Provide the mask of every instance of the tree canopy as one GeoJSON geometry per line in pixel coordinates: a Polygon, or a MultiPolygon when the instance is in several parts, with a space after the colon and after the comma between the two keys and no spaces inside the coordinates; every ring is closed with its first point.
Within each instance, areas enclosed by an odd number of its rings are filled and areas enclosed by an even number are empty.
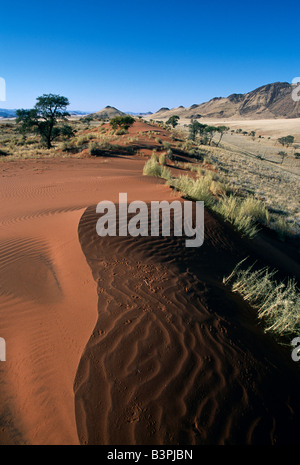
{"type": "Polygon", "coordinates": [[[35,132],[39,134],[42,140],[46,145],[48,149],[52,146],[52,141],[60,135],[62,130],[64,135],[72,133],[66,124],[64,125],[63,130],[57,126],[59,121],[65,121],[69,115],[65,108],[70,104],[66,97],[54,94],[44,94],[41,96],[36,98],[37,101],[33,109],[27,110],[21,109],[16,111],[17,117],[16,121],[19,126],[19,130],[23,133],[30,132],[35,132]]]}
{"type": "Polygon", "coordinates": [[[174,129],[178,124],[178,122],[180,118],[178,115],[172,115],[166,122],[166,124],[172,126],[174,129]]]}
{"type": "Polygon", "coordinates": [[[224,133],[230,129],[226,126],[213,126],[205,124],[199,123],[199,122],[195,120],[191,120],[191,124],[189,126],[189,138],[194,141],[196,140],[196,136],[199,134],[202,139],[202,143],[206,144],[208,141],[209,145],[210,145],[215,134],[218,133],[220,134],[219,140],[216,145],[218,146],[222,138],[224,133]]]}
{"type": "Polygon", "coordinates": [[[195,120],[191,120],[191,124],[189,126],[189,136],[191,140],[195,141],[197,135],[198,133],[201,137],[204,133],[204,131],[207,126],[206,124],[199,123],[199,122],[195,120]]]}
{"type": "Polygon", "coordinates": [[[123,116],[117,116],[110,119],[110,124],[114,130],[118,129],[123,129],[127,130],[135,121],[135,119],[129,115],[125,115],[123,116]]]}
{"type": "Polygon", "coordinates": [[[292,144],[293,144],[294,140],[294,136],[290,135],[284,137],[278,138],[278,142],[282,145],[284,146],[286,145],[287,147],[292,144]]]}
{"type": "Polygon", "coordinates": [[[219,141],[218,141],[217,145],[218,147],[220,143],[224,133],[228,131],[230,128],[226,126],[218,126],[217,129],[217,131],[220,135],[219,141]]]}

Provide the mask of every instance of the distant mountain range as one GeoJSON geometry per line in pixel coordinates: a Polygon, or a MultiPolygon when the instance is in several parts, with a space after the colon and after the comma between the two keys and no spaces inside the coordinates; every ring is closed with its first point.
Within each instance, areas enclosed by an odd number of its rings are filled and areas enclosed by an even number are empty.
{"type": "Polygon", "coordinates": [[[4,109],[0,109],[0,117],[3,118],[12,118],[16,116],[16,110],[4,109]]]}
{"type": "MultiPolygon", "coordinates": [[[[122,115],[129,114],[135,116],[151,115],[152,113],[151,112],[143,113],[127,112],[125,113],[111,106],[106,106],[106,107],[99,111],[95,113],[92,113],[80,111],[69,111],[69,114],[73,116],[83,116],[90,115],[95,117],[106,118],[111,118],[118,115],[122,115]]],[[[16,117],[16,109],[1,109],[0,107],[0,118],[12,118],[16,117]]]]}
{"type": "MultiPolygon", "coordinates": [[[[0,117],[3,118],[12,118],[16,117],[16,109],[0,109],[0,117]]],[[[79,111],[69,111],[69,114],[75,116],[81,116],[89,114],[87,112],[79,111]]]]}
{"type": "MultiPolygon", "coordinates": [[[[164,107],[152,114],[151,112],[143,113],[123,112],[112,106],[107,106],[98,112],[90,113],[91,116],[101,119],[108,119],[117,116],[128,114],[136,116],[150,116],[156,120],[168,118],[173,115],[177,115],[181,118],[196,119],[200,118],[225,119],[251,119],[300,118],[300,102],[293,100],[292,93],[295,88],[295,84],[290,84],[287,82],[274,82],[260,87],[250,92],[243,94],[232,94],[227,97],[216,97],[206,102],[199,104],[194,104],[189,107],[180,106],[176,108],[171,109],[164,107]]],[[[5,118],[12,118],[16,116],[16,110],[0,109],[0,117],[5,118]]],[[[83,116],[89,113],[81,111],[69,111],[70,114],[76,116],[83,116]]]]}
{"type": "Polygon", "coordinates": [[[243,94],[232,94],[227,97],[216,97],[204,103],[196,104],[186,108],[182,106],[170,109],[164,107],[152,115],[152,119],[164,119],[176,114],[181,118],[197,119],[202,117],[206,118],[235,119],[263,119],[286,118],[296,118],[300,117],[300,102],[294,101],[292,97],[292,92],[296,86],[285,82],[277,82],[262,86],[250,92],[243,94]]]}

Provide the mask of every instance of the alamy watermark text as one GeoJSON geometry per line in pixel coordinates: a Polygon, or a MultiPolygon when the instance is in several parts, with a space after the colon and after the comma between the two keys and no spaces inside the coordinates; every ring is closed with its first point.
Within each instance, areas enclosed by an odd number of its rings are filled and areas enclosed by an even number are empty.
{"type": "Polygon", "coordinates": [[[103,215],[98,220],[96,226],[97,234],[102,237],[109,236],[130,236],[134,237],[141,236],[159,236],[161,231],[162,236],[172,236],[172,226],[174,236],[185,236],[189,238],[185,240],[186,247],[198,247],[202,245],[204,240],[204,201],[199,201],[195,202],[187,201],[182,202],[177,200],[170,203],[166,201],[151,201],[149,211],[147,203],[140,201],[134,201],[127,204],[127,193],[120,193],[118,207],[111,201],[103,201],[99,202],[96,208],[96,212],[103,215]]]}

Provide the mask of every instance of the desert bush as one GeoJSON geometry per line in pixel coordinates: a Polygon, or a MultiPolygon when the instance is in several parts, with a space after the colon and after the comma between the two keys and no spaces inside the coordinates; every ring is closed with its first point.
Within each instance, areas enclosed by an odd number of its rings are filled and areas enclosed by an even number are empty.
{"type": "Polygon", "coordinates": [[[241,213],[252,218],[256,221],[259,222],[264,223],[268,223],[269,219],[269,214],[268,210],[265,205],[261,200],[257,199],[254,197],[249,196],[242,200],[240,208],[241,208],[241,213]]]}
{"type": "Polygon", "coordinates": [[[189,140],[188,140],[182,145],[182,149],[187,152],[191,151],[193,148],[193,142],[189,140]]]}
{"type": "Polygon", "coordinates": [[[210,190],[213,195],[218,196],[224,196],[227,194],[228,190],[225,184],[219,181],[212,180],[210,184],[210,190]]]}
{"type": "Polygon", "coordinates": [[[203,156],[203,163],[210,164],[212,163],[212,160],[210,156],[206,154],[206,155],[203,156]]]}
{"type": "Polygon", "coordinates": [[[77,142],[77,146],[81,146],[88,143],[89,141],[89,137],[87,135],[83,135],[83,136],[78,137],[77,142]]]}
{"type": "Polygon", "coordinates": [[[107,143],[104,143],[100,144],[94,141],[89,143],[89,151],[90,155],[95,156],[103,155],[103,153],[108,151],[111,149],[111,145],[107,143]]]}
{"type": "Polygon", "coordinates": [[[162,166],[161,175],[160,177],[166,180],[167,181],[171,181],[172,177],[172,172],[171,174],[170,168],[169,170],[166,166],[162,166]]]}
{"type": "Polygon", "coordinates": [[[276,271],[270,271],[268,267],[254,271],[252,265],[245,270],[241,269],[241,265],[246,260],[242,260],[234,269],[228,277],[223,279],[224,284],[231,282],[233,292],[239,293],[251,306],[257,310],[258,318],[264,321],[265,325],[265,332],[269,332],[281,336],[289,336],[295,334],[299,334],[300,328],[300,294],[294,279],[288,279],[286,283],[281,282],[277,282],[274,278],[276,271]]]}
{"type": "Polygon", "coordinates": [[[166,154],[161,154],[159,157],[159,164],[162,165],[166,165],[166,154]]]}
{"type": "MultiPolygon", "coordinates": [[[[199,169],[201,165],[190,163],[186,163],[183,165],[184,169],[188,169],[189,171],[199,173],[199,169]]],[[[204,173],[204,170],[203,171],[204,173]]]]}
{"type": "Polygon", "coordinates": [[[285,241],[288,237],[296,236],[295,235],[294,225],[287,222],[287,221],[284,217],[276,215],[275,215],[271,217],[271,220],[270,227],[277,233],[278,237],[281,241],[285,241]]]}
{"type": "Polygon", "coordinates": [[[151,157],[146,163],[144,166],[143,171],[143,175],[153,176],[157,177],[161,177],[162,171],[162,166],[158,164],[157,160],[156,160],[151,157]]]}
{"type": "Polygon", "coordinates": [[[151,160],[154,162],[159,162],[159,158],[156,152],[156,150],[154,150],[152,151],[151,160]]]}
{"type": "Polygon", "coordinates": [[[173,153],[171,149],[168,149],[166,153],[166,155],[169,160],[173,160],[174,158],[173,153]]]}
{"type": "Polygon", "coordinates": [[[62,144],[62,151],[65,152],[75,152],[75,153],[79,151],[80,149],[76,145],[75,141],[64,141],[62,144]]]}
{"type": "Polygon", "coordinates": [[[59,137],[63,139],[63,140],[67,140],[75,136],[75,133],[72,127],[73,126],[71,126],[67,124],[63,124],[62,126],[58,128],[59,133],[59,137]]]}
{"type": "Polygon", "coordinates": [[[168,182],[170,182],[172,178],[172,174],[170,170],[167,167],[160,164],[154,159],[152,159],[152,158],[148,160],[144,166],[143,172],[143,176],[144,175],[159,177],[166,180],[168,182]]]}
{"type": "Polygon", "coordinates": [[[163,148],[167,150],[171,148],[171,144],[169,142],[165,141],[163,141],[162,144],[163,148]]]}
{"type": "Polygon", "coordinates": [[[209,188],[209,182],[204,178],[199,178],[195,180],[188,175],[184,175],[177,178],[172,178],[168,184],[192,200],[199,201],[204,201],[206,206],[211,206],[214,200],[209,188]]]}
{"type": "Polygon", "coordinates": [[[116,131],[116,135],[123,135],[128,134],[128,130],[124,128],[122,128],[116,131]]]}
{"type": "Polygon", "coordinates": [[[242,205],[243,205],[242,200],[233,195],[225,196],[218,202],[214,206],[214,210],[222,216],[226,220],[234,226],[241,234],[251,238],[257,234],[258,230],[254,219],[250,216],[245,215],[242,205]]]}

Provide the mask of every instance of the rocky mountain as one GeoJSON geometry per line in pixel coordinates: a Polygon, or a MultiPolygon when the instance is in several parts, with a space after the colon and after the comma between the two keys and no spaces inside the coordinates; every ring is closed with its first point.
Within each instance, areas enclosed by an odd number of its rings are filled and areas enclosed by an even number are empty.
{"type": "Polygon", "coordinates": [[[197,119],[202,117],[206,118],[237,119],[262,119],[285,118],[296,118],[300,117],[300,102],[293,100],[292,93],[295,88],[295,84],[290,84],[286,82],[277,82],[265,85],[245,94],[232,94],[227,97],[216,97],[207,102],[200,104],[194,104],[187,108],[181,106],[173,109],[162,108],[157,112],[152,115],[153,119],[167,118],[175,114],[183,118],[197,119]]]}

